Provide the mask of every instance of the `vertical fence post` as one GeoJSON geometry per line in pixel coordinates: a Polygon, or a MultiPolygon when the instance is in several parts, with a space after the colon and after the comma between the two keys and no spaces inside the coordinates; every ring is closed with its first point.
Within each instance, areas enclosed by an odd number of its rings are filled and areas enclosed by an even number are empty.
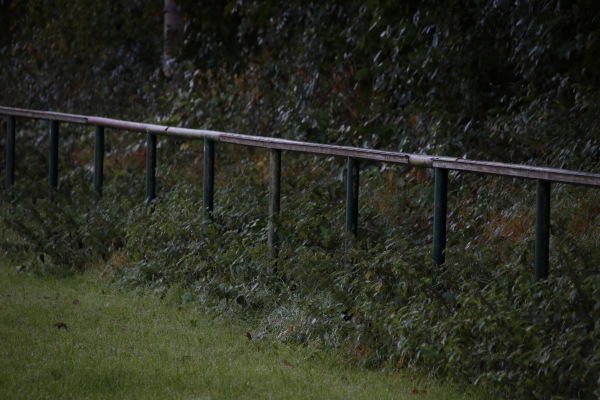
{"type": "Polygon", "coordinates": [[[155,198],[156,192],[156,134],[148,133],[147,136],[146,161],[146,200],[147,206],[151,206],[155,198]]]}
{"type": "MultiPolygon", "coordinates": [[[[347,162],[346,208],[346,230],[348,234],[352,234],[354,237],[358,237],[358,211],[359,189],[359,160],[348,157],[347,162]]],[[[346,238],[345,245],[344,263],[348,264],[348,254],[351,243],[350,244],[351,238],[346,238]]]]}
{"type": "Polygon", "coordinates": [[[204,159],[203,182],[203,196],[204,218],[205,222],[212,221],[214,208],[214,141],[210,139],[204,138],[204,159]]]}
{"type": "Polygon", "coordinates": [[[438,267],[443,265],[445,262],[447,214],[447,197],[448,175],[448,170],[441,168],[435,168],[435,181],[434,204],[433,258],[438,267]]]}
{"type": "Polygon", "coordinates": [[[104,154],[104,126],[96,126],[95,131],[94,163],[94,191],[98,196],[102,196],[103,176],[104,154]]]}
{"type": "Polygon", "coordinates": [[[550,199],[551,185],[549,181],[541,180],[537,180],[536,203],[536,228],[535,251],[535,281],[548,278],[549,269],[549,251],[550,229],[550,199]]]}
{"type": "Polygon", "coordinates": [[[358,215],[359,181],[359,159],[347,158],[347,184],[346,207],[346,230],[351,233],[356,237],[358,234],[358,215]]]}
{"type": "Polygon", "coordinates": [[[5,164],[6,162],[5,179],[5,188],[8,193],[11,190],[14,183],[14,166],[15,144],[15,116],[7,116],[6,145],[6,157],[5,164]]]}
{"type": "Polygon", "coordinates": [[[275,149],[270,149],[270,165],[269,188],[269,209],[268,232],[268,241],[269,253],[271,260],[275,260],[277,256],[278,243],[277,232],[274,219],[280,212],[281,185],[281,150],[275,149]]]}
{"type": "Polygon", "coordinates": [[[58,121],[52,120],[50,122],[50,146],[49,169],[49,179],[50,189],[49,200],[54,201],[55,197],[55,193],[57,189],[58,185],[58,155],[59,133],[59,125],[58,121]]]}

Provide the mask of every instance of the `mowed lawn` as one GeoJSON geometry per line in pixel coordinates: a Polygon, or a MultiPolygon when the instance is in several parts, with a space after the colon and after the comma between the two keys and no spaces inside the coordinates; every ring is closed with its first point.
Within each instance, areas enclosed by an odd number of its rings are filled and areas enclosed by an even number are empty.
{"type": "Polygon", "coordinates": [[[388,373],[362,370],[355,367],[341,365],[334,357],[306,348],[249,340],[246,334],[249,328],[221,321],[215,321],[190,305],[183,308],[155,298],[121,291],[109,285],[93,273],[69,278],[41,278],[18,272],[14,266],[0,265],[0,399],[252,399],[454,399],[475,398],[452,386],[428,381],[416,373],[388,373]]]}

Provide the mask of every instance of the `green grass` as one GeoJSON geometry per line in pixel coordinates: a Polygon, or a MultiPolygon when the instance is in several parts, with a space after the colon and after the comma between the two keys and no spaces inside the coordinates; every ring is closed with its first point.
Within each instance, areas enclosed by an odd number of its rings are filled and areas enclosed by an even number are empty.
{"type": "Polygon", "coordinates": [[[332,356],[308,349],[247,340],[245,327],[212,320],[192,307],[182,309],[152,297],[119,291],[91,274],[69,278],[42,278],[19,273],[12,267],[0,265],[0,399],[132,398],[224,399],[248,398],[381,399],[441,399],[466,398],[465,393],[452,386],[431,382],[414,373],[399,374],[360,370],[354,367],[340,365],[332,356]]]}

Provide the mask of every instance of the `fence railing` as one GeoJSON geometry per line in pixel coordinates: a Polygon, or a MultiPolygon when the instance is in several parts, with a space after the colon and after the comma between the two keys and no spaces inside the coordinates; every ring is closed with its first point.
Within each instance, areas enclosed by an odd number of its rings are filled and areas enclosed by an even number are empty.
{"type": "Polygon", "coordinates": [[[351,147],[321,144],[206,130],[182,128],[90,116],[5,107],[0,107],[0,114],[6,116],[6,125],[5,190],[10,191],[14,183],[15,137],[16,117],[48,120],[50,128],[49,183],[53,190],[58,187],[58,159],[59,123],[66,123],[95,126],[94,171],[94,191],[101,196],[103,181],[104,142],[105,128],[147,134],[146,167],[146,198],[149,203],[154,200],[156,193],[156,135],[160,135],[204,140],[203,203],[205,218],[211,220],[214,207],[214,147],[217,142],[270,149],[270,166],[268,242],[271,256],[277,257],[277,230],[272,222],[274,216],[280,212],[281,151],[298,152],[347,158],[346,230],[354,235],[358,235],[358,205],[360,160],[365,160],[430,168],[435,170],[433,241],[433,259],[439,267],[445,263],[447,214],[448,170],[472,172],[533,180],[537,181],[536,201],[535,280],[547,278],[549,267],[550,212],[550,195],[551,183],[563,183],[600,188],[600,174],[550,168],[471,160],[456,158],[394,152],[351,147]]]}

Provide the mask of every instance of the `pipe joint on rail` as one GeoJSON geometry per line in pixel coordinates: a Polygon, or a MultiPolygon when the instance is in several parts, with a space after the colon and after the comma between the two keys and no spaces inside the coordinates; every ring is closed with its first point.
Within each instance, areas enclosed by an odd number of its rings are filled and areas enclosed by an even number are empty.
{"type": "Polygon", "coordinates": [[[409,165],[417,167],[432,167],[433,165],[433,160],[431,156],[425,155],[410,155],[409,158],[409,165]]]}

